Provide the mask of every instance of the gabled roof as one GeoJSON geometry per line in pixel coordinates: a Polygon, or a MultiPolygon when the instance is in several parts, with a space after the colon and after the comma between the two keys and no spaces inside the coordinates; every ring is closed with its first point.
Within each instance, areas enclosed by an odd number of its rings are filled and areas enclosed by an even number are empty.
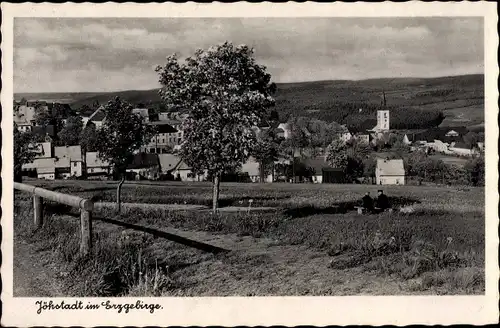
{"type": "Polygon", "coordinates": [[[55,173],[55,167],[44,167],[40,168],[37,168],[37,174],[50,174],[55,173]]]}
{"type": "Polygon", "coordinates": [[[179,131],[170,124],[164,121],[158,121],[156,122],[150,122],[149,125],[156,127],[157,133],[175,133],[179,131]]]}
{"type": "Polygon", "coordinates": [[[304,163],[306,167],[311,167],[314,171],[315,175],[321,175],[323,170],[323,169],[328,168],[330,167],[327,162],[326,162],[324,157],[319,157],[315,158],[307,159],[304,163]]]}
{"type": "Polygon", "coordinates": [[[71,161],[82,161],[81,147],[79,146],[68,146],[54,147],[54,156],[56,160],[56,167],[69,167],[71,161]]]}
{"type": "Polygon", "coordinates": [[[470,148],[470,146],[463,142],[456,142],[456,144],[455,142],[451,148],[467,149],[468,151],[470,148]]]}
{"type": "Polygon", "coordinates": [[[51,144],[50,142],[44,142],[38,144],[38,150],[36,156],[36,158],[47,158],[52,157],[51,144]]]}
{"type": "Polygon", "coordinates": [[[105,115],[104,111],[100,108],[99,108],[89,117],[89,121],[96,122],[101,122],[105,119],[105,115]]]}
{"type": "Polygon", "coordinates": [[[159,161],[160,165],[162,171],[168,171],[173,170],[178,166],[181,161],[181,159],[179,156],[171,154],[158,154],[159,161]]]}
{"type": "Polygon", "coordinates": [[[178,120],[170,119],[162,119],[156,122],[150,122],[153,124],[168,124],[174,126],[182,124],[182,122],[178,120]]]}
{"type": "Polygon", "coordinates": [[[145,153],[141,152],[143,153],[138,153],[134,155],[133,161],[127,167],[127,169],[138,169],[149,168],[160,165],[159,159],[157,154],[147,153],[145,153]]]}
{"type": "Polygon", "coordinates": [[[39,159],[34,159],[32,163],[27,163],[22,166],[23,169],[37,169],[37,171],[41,169],[50,170],[48,171],[52,170],[52,173],[55,169],[55,159],[53,158],[37,158],[39,159]]]}
{"type": "Polygon", "coordinates": [[[393,159],[391,160],[377,158],[376,175],[379,176],[403,176],[405,175],[404,164],[402,159],[393,159]]]}
{"type": "Polygon", "coordinates": [[[87,152],[85,156],[86,160],[86,166],[89,167],[106,167],[110,165],[107,161],[103,161],[98,157],[98,153],[96,152],[87,152]]]}

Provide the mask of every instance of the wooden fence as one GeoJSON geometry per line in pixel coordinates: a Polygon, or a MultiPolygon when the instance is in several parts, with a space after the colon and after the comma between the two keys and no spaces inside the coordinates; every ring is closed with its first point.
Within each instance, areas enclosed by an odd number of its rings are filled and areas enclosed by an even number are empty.
{"type": "MultiPolygon", "coordinates": [[[[85,255],[90,254],[92,241],[92,221],[97,220],[119,226],[138,231],[144,232],[195,248],[212,253],[226,252],[229,250],[185,237],[174,233],[153,229],[119,221],[114,219],[97,217],[93,216],[94,204],[91,200],[56,192],[30,185],[14,182],[14,189],[27,192],[33,195],[34,218],[34,224],[37,229],[43,226],[43,199],[45,199],[80,209],[80,254],[85,255]]],[[[68,215],[73,216],[70,212],[68,215]]]]}
{"type": "Polygon", "coordinates": [[[33,195],[34,224],[37,229],[43,226],[43,199],[45,199],[70,206],[80,209],[80,253],[83,255],[87,255],[90,253],[92,241],[92,213],[94,206],[93,202],[91,200],[85,199],[79,197],[56,192],[30,185],[14,182],[14,189],[27,192],[33,195]]]}

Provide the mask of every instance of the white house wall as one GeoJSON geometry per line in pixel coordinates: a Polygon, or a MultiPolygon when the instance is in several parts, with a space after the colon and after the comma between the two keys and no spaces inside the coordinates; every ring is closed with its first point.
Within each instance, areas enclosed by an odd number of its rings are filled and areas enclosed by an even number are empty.
{"type": "Polygon", "coordinates": [[[405,183],[405,177],[403,176],[377,176],[376,179],[376,184],[379,185],[404,185],[405,183]]]}

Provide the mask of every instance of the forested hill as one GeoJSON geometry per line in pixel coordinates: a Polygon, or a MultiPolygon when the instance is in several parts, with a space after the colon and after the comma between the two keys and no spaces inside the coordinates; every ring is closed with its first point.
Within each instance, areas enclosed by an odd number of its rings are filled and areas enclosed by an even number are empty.
{"type": "MultiPolygon", "coordinates": [[[[376,117],[374,112],[381,107],[383,91],[386,96],[387,108],[391,110],[391,128],[422,128],[439,125],[445,117],[443,124],[473,126],[484,122],[484,75],[466,75],[460,76],[433,78],[411,78],[375,79],[356,81],[340,80],[277,84],[276,107],[282,121],[291,116],[307,116],[348,125],[355,128],[363,129],[373,127],[376,117]]],[[[69,102],[76,110],[84,105],[103,104],[114,97],[118,96],[134,104],[143,103],[150,107],[161,108],[161,101],[156,89],[141,91],[137,90],[106,93],[23,94],[16,94],[14,99],[18,100],[24,97],[29,100],[44,100],[69,102]]]]}

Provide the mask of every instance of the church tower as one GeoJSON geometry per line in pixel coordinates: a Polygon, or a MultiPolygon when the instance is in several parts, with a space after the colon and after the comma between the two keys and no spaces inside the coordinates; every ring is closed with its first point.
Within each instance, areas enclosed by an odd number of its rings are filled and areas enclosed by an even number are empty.
{"type": "Polygon", "coordinates": [[[378,110],[377,113],[377,126],[380,131],[388,131],[390,128],[390,123],[389,110],[378,110]]]}

